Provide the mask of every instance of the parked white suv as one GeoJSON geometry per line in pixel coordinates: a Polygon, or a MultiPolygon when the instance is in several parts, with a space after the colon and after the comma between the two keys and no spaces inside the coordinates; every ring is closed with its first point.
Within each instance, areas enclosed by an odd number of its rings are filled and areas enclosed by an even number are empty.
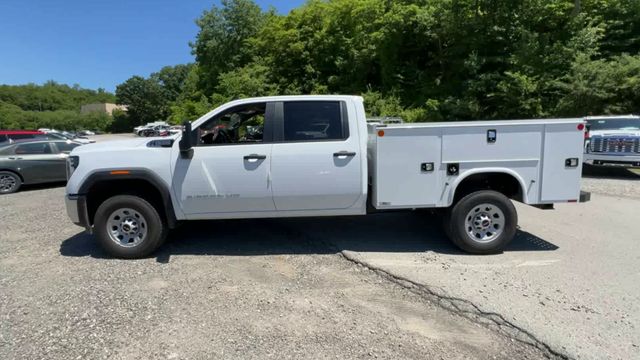
{"type": "Polygon", "coordinates": [[[404,209],[430,208],[443,210],[446,233],[456,245],[468,252],[484,254],[501,251],[516,234],[517,214],[511,200],[549,209],[553,203],[587,201],[589,195],[580,191],[584,125],[583,119],[528,120],[406,124],[367,124],[362,98],[354,96],[284,96],[237,100],[221,106],[191,123],[185,123],[183,133],[174,137],[107,142],[83,146],[73,150],[68,163],[69,179],[66,190],[67,211],[73,222],[96,234],[99,242],[112,255],[125,258],[145,257],[162,244],[169,230],[182,220],[355,215],[404,209]]]}
{"type": "Polygon", "coordinates": [[[640,116],[630,115],[624,116],[608,116],[586,117],[587,131],[585,138],[585,151],[584,160],[587,164],[602,166],[640,167],[640,116]]]}

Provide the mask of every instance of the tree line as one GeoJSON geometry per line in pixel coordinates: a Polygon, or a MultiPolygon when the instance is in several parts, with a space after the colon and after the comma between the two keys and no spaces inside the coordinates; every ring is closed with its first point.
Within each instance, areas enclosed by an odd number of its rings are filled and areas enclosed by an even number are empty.
{"type": "Polygon", "coordinates": [[[43,127],[70,130],[92,129],[105,131],[110,129],[112,121],[111,117],[105,114],[95,113],[83,114],[79,112],[81,105],[93,103],[115,102],[115,95],[107,92],[103,89],[94,90],[84,89],[77,85],[71,86],[60,84],[53,81],[49,81],[42,85],[31,84],[23,85],[0,85],[0,129],[35,129],[43,127]]]}
{"type": "Polygon", "coordinates": [[[355,94],[364,96],[368,116],[401,116],[407,121],[435,121],[557,117],[640,112],[640,0],[312,0],[286,14],[278,14],[274,9],[262,10],[253,0],[225,0],[203,13],[196,21],[200,31],[190,44],[195,63],[164,67],[147,77],[134,76],[116,87],[116,102],[130,106],[128,113],[118,115],[111,126],[124,128],[151,121],[166,119],[174,123],[195,119],[221,103],[243,97],[295,94],[355,94]]]}
{"type": "Polygon", "coordinates": [[[535,118],[640,112],[640,0],[347,0],[311,1],[285,15],[278,14],[272,9],[264,11],[252,0],[222,0],[222,6],[206,11],[196,22],[200,30],[191,45],[196,62],[192,64],[166,68],[146,79],[135,77],[117,87],[118,100],[138,108],[132,97],[132,87],[142,89],[137,93],[167,94],[141,97],[140,115],[131,113],[132,117],[167,118],[175,123],[196,118],[223,102],[236,98],[282,94],[358,94],[364,96],[368,115],[401,116],[407,121],[439,121],[485,119],[535,118]]]}

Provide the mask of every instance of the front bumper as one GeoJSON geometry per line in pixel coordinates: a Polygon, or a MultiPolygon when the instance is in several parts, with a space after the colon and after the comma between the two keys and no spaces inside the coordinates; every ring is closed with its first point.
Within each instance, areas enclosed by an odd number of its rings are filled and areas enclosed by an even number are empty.
{"type": "Polygon", "coordinates": [[[88,216],[86,196],[82,195],[67,195],[65,198],[65,202],[67,213],[72,222],[77,225],[85,228],[87,232],[91,233],[92,229],[88,216]]]}
{"type": "Polygon", "coordinates": [[[615,155],[609,155],[594,153],[584,153],[584,162],[591,165],[604,166],[636,167],[640,167],[640,155],[629,155],[625,154],[615,155]]]}

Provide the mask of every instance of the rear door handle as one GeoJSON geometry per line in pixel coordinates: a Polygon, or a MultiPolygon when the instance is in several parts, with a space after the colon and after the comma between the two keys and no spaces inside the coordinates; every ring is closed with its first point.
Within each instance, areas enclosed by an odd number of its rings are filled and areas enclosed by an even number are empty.
{"type": "Polygon", "coordinates": [[[334,157],[352,157],[356,155],[356,152],[341,151],[333,154],[334,157]]]}
{"type": "Polygon", "coordinates": [[[244,160],[262,160],[266,159],[267,156],[266,155],[256,154],[249,154],[251,155],[246,155],[244,156],[244,160]]]}
{"type": "Polygon", "coordinates": [[[10,160],[22,160],[22,157],[9,157],[10,160]]]}

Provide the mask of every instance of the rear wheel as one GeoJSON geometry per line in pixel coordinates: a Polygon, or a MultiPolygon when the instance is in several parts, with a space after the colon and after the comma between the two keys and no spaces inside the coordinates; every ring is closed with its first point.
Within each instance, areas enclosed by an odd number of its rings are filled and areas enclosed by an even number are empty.
{"type": "Polygon", "coordinates": [[[148,256],[158,248],[164,241],[167,235],[167,226],[158,212],[150,203],[140,197],[129,195],[119,195],[108,199],[99,206],[95,215],[94,227],[96,235],[100,244],[110,255],[120,258],[140,258],[148,256]]]}
{"type": "Polygon", "coordinates": [[[6,171],[0,171],[0,194],[9,194],[18,191],[22,184],[21,178],[16,174],[12,172],[6,171]]]}
{"type": "Polygon", "coordinates": [[[469,194],[456,203],[445,218],[445,231],[447,235],[459,248],[470,253],[481,254],[487,254],[500,252],[512,241],[517,229],[517,212],[512,202],[504,195],[495,191],[485,190],[469,194]]]}

